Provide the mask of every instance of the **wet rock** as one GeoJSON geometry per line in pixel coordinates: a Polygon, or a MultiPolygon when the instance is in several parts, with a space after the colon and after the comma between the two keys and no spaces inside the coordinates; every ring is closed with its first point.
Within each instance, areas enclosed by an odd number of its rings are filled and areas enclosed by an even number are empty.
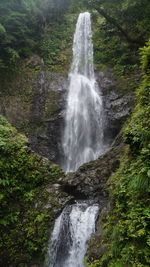
{"type": "Polygon", "coordinates": [[[119,134],[116,138],[112,145],[107,152],[96,160],[90,162],[83,165],[74,173],[70,173],[65,176],[64,179],[59,179],[59,182],[62,186],[65,192],[65,189],[68,193],[69,192],[69,188],[72,195],[76,195],[77,197],[78,192],[83,195],[87,197],[96,197],[98,196],[101,200],[103,197],[107,197],[107,186],[106,184],[109,177],[119,166],[120,162],[119,157],[122,149],[124,145],[122,141],[121,134],[119,134]]]}

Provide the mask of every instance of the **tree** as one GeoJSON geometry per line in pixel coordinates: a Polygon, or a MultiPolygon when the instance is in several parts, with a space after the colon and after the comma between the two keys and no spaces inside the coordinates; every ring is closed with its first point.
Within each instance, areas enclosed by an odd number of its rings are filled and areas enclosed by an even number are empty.
{"type": "Polygon", "coordinates": [[[119,31],[129,44],[136,45],[134,46],[140,47],[138,46],[143,46],[146,40],[148,39],[149,35],[150,22],[149,18],[150,8],[150,2],[147,0],[131,0],[133,1],[125,0],[106,0],[108,1],[102,0],[84,0],[88,7],[92,9],[96,9],[99,14],[105,18],[107,22],[113,25],[119,31]]]}
{"type": "Polygon", "coordinates": [[[39,49],[38,44],[45,29],[50,22],[54,21],[58,18],[60,19],[69,7],[70,0],[22,0],[0,0],[0,55],[0,68],[5,71],[9,69],[14,69],[19,58],[30,56],[35,50],[38,54],[39,49]]]}

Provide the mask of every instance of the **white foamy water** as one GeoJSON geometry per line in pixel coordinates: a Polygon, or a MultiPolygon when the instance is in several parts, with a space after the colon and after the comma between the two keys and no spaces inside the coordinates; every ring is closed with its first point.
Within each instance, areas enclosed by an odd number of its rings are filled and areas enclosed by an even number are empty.
{"type": "Polygon", "coordinates": [[[102,98],[97,90],[97,85],[95,80],[93,62],[93,52],[92,35],[90,13],[86,12],[80,14],[77,22],[76,29],[74,37],[73,50],[73,60],[69,76],[70,82],[68,93],[66,113],[65,122],[65,128],[63,137],[62,144],[64,155],[64,160],[62,165],[63,169],[67,172],[75,171],[84,163],[96,159],[99,155],[103,153],[103,111],[102,98]]]}
{"type": "Polygon", "coordinates": [[[90,238],[92,233],[94,233],[95,229],[95,222],[99,208],[97,204],[89,206],[85,201],[80,203],[66,206],[61,214],[56,221],[52,235],[49,247],[49,261],[46,266],[55,267],[84,267],[84,258],[86,251],[87,246],[87,242],[90,238]]]}

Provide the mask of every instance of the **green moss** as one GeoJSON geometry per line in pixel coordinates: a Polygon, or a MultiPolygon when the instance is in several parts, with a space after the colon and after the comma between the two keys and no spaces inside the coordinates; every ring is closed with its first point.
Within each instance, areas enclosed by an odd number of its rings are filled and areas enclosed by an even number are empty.
{"type": "Polygon", "coordinates": [[[43,259],[46,250],[49,230],[49,224],[54,218],[55,214],[54,209],[58,207],[59,205],[57,201],[49,201],[50,194],[46,190],[47,186],[56,181],[62,175],[61,171],[57,166],[53,166],[48,160],[39,156],[31,151],[28,147],[28,141],[25,136],[17,133],[16,129],[11,126],[3,117],[0,117],[0,185],[1,190],[0,193],[1,211],[0,224],[0,258],[1,266],[6,266],[10,265],[15,266],[28,266],[29,263],[34,262],[38,262],[43,259]],[[50,204],[49,208],[44,207],[46,204],[50,204]]]}

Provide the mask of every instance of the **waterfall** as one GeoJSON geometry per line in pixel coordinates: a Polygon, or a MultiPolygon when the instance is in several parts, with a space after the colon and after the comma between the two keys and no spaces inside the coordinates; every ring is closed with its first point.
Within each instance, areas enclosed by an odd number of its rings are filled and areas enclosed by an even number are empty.
{"type": "Polygon", "coordinates": [[[76,171],[83,163],[96,159],[99,155],[103,153],[103,115],[102,98],[98,91],[94,73],[93,58],[93,52],[92,35],[90,13],[86,12],[80,14],[77,22],[76,29],[74,37],[73,50],[73,60],[69,76],[70,83],[68,93],[66,113],[65,120],[65,128],[62,143],[64,155],[64,160],[62,166],[65,171],[68,172],[76,171]]]}
{"type": "Polygon", "coordinates": [[[66,206],[60,216],[57,218],[52,235],[49,250],[49,256],[48,258],[50,262],[47,262],[46,266],[55,267],[84,267],[84,257],[86,252],[86,248],[87,242],[95,229],[95,222],[98,212],[99,208],[97,204],[88,206],[90,204],[82,201],[75,204],[66,206]]]}
{"type": "MultiPolygon", "coordinates": [[[[64,160],[62,165],[63,169],[67,172],[75,171],[84,163],[95,159],[104,152],[103,141],[103,111],[102,98],[98,91],[94,73],[93,58],[93,52],[92,35],[90,13],[86,12],[80,14],[77,22],[73,46],[73,60],[69,76],[70,83],[68,92],[66,114],[65,120],[66,122],[62,143],[64,155],[64,160]]],[[[55,222],[54,228],[49,246],[46,267],[84,267],[84,258],[86,251],[87,242],[95,229],[95,221],[98,213],[99,207],[97,204],[92,204],[87,201],[79,201],[75,204],[66,206],[55,222]]]]}

